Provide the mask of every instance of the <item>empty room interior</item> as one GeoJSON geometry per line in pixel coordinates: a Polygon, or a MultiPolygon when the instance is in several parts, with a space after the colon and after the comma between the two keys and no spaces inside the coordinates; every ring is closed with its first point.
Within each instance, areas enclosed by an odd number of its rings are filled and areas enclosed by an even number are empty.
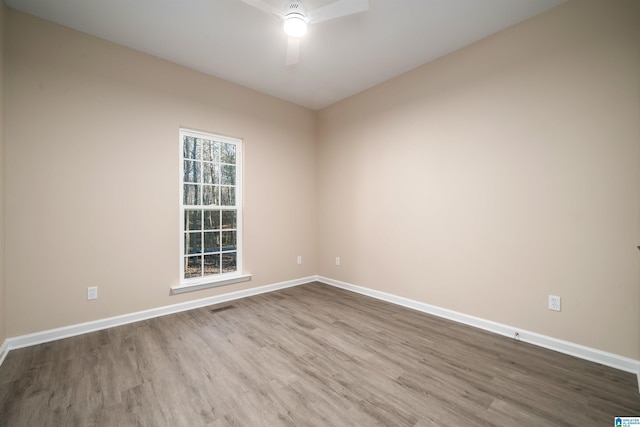
{"type": "Polygon", "coordinates": [[[0,425],[418,425],[614,425],[614,417],[640,417],[640,4],[634,0],[339,1],[215,0],[115,2],[44,0],[6,0],[0,7],[0,144],[0,425]],[[283,34],[291,12],[309,27],[304,36],[283,34]]]}

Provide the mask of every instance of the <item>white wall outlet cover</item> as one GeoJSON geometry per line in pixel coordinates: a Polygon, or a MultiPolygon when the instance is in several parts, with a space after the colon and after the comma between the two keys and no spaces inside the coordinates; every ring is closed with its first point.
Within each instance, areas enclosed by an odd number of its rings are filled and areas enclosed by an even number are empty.
{"type": "Polygon", "coordinates": [[[548,304],[548,309],[554,311],[561,311],[561,297],[553,295],[549,295],[548,304]]]}

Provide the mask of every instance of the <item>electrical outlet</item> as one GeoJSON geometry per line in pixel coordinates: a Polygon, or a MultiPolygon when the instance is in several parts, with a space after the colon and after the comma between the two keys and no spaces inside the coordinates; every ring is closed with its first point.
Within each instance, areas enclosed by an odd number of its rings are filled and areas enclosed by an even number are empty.
{"type": "Polygon", "coordinates": [[[302,256],[299,255],[297,258],[297,263],[298,265],[302,264],[302,256]]]}
{"type": "Polygon", "coordinates": [[[87,300],[94,300],[98,298],[98,290],[97,286],[92,286],[94,287],[88,287],[87,290],[87,300]]]}
{"type": "Polygon", "coordinates": [[[340,266],[341,264],[341,262],[340,257],[336,257],[335,260],[336,266],[340,266]]]}
{"type": "Polygon", "coordinates": [[[561,311],[561,297],[552,295],[549,295],[548,304],[548,309],[554,311],[561,311]]]}

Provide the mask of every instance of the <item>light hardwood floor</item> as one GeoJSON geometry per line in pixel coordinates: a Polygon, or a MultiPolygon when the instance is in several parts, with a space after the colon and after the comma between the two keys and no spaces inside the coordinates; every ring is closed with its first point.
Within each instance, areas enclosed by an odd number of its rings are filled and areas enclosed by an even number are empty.
{"type": "Polygon", "coordinates": [[[318,283],[306,285],[79,336],[10,352],[0,370],[0,426],[277,426],[478,426],[491,425],[500,426],[612,426],[614,416],[640,415],[640,395],[633,375],[318,283]]]}

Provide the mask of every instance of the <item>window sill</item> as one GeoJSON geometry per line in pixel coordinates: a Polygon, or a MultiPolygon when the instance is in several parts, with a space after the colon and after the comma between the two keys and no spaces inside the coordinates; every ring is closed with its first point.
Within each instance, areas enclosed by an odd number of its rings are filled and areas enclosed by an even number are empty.
{"type": "Polygon", "coordinates": [[[249,281],[251,280],[252,276],[251,274],[245,274],[221,279],[211,279],[180,285],[179,286],[171,287],[171,294],[175,295],[184,293],[227,285],[249,281]]]}

